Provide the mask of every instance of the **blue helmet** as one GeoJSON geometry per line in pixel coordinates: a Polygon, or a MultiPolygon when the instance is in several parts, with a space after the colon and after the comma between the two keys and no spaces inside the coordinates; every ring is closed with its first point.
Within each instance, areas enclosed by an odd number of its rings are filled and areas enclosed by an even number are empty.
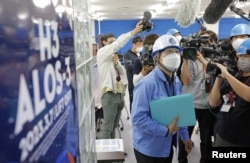
{"type": "Polygon", "coordinates": [[[171,35],[173,35],[177,33],[181,33],[176,29],[174,28],[170,29],[169,29],[166,34],[171,35]]]}
{"type": "Polygon", "coordinates": [[[238,55],[244,55],[249,54],[250,50],[250,38],[249,38],[245,40],[244,40],[239,47],[238,51],[237,52],[238,55]]]}
{"type": "Polygon", "coordinates": [[[158,38],[155,42],[153,46],[152,56],[154,57],[157,53],[167,48],[176,48],[181,51],[182,50],[180,46],[179,47],[179,43],[175,37],[171,35],[165,34],[167,35],[163,35],[158,38]]]}
{"type": "Polygon", "coordinates": [[[234,26],[231,31],[230,38],[234,37],[232,36],[245,35],[250,35],[250,26],[246,24],[239,24],[235,26],[234,26]]]}

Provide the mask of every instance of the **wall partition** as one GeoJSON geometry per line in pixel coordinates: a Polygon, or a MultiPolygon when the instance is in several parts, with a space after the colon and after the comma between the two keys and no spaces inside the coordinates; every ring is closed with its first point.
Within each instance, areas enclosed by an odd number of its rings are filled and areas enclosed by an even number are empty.
{"type": "Polygon", "coordinates": [[[74,40],[75,46],[76,68],[77,92],[78,99],[77,100],[78,108],[79,130],[79,145],[80,155],[79,155],[81,163],[93,163],[96,161],[95,146],[95,138],[96,140],[95,131],[95,120],[94,99],[92,79],[92,72],[93,66],[92,61],[93,57],[92,52],[92,44],[91,35],[93,31],[92,26],[92,22],[89,15],[89,0],[73,0],[73,6],[74,12],[73,10],[74,20],[74,40]]]}
{"type": "Polygon", "coordinates": [[[11,162],[16,163],[33,163],[37,162],[50,163],[92,163],[96,162],[95,146],[95,127],[92,86],[91,82],[92,78],[92,50],[90,42],[90,20],[88,16],[88,11],[89,1],[83,0],[24,0],[20,1],[12,0],[1,0],[0,3],[0,162],[3,163],[11,162]]]}

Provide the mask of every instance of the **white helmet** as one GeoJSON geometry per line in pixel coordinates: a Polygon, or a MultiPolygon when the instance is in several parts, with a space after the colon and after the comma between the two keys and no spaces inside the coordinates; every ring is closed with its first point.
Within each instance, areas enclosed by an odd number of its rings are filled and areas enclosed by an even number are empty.
{"type": "Polygon", "coordinates": [[[162,51],[167,48],[176,48],[180,50],[180,51],[182,50],[180,46],[179,47],[179,42],[177,40],[174,36],[165,34],[165,35],[160,36],[155,42],[153,46],[152,56],[154,57],[158,52],[162,51]]]}

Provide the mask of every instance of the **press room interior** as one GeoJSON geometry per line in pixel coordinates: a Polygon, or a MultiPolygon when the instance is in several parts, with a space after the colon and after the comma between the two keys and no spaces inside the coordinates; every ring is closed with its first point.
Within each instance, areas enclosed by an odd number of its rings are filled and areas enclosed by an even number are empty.
{"type": "MultiPolygon", "coordinates": [[[[93,62],[93,45],[100,47],[99,37],[103,34],[113,33],[116,37],[133,29],[136,23],[144,18],[145,12],[150,13],[150,20],[153,24],[153,28],[149,31],[144,31],[139,34],[143,37],[154,32],[160,35],[166,34],[167,30],[171,28],[177,28],[185,38],[186,37],[197,32],[204,26],[218,34],[219,39],[229,38],[231,28],[240,23],[249,24],[250,2],[246,0],[228,0],[228,2],[213,0],[194,0],[199,4],[193,5],[187,9],[183,6],[191,6],[184,0],[54,0],[25,0],[21,1],[11,0],[0,0],[0,115],[0,163],[11,162],[72,162],[92,163],[97,162],[97,158],[95,142],[96,138],[95,109],[94,76],[92,72],[93,62]],[[204,15],[211,17],[206,19],[210,24],[203,20],[204,15]],[[211,8],[216,7],[216,12],[211,8]],[[51,43],[47,42],[51,37],[51,43]],[[176,18],[177,14],[181,17],[176,18]]],[[[123,55],[131,46],[131,40],[117,52],[123,55]]]]}

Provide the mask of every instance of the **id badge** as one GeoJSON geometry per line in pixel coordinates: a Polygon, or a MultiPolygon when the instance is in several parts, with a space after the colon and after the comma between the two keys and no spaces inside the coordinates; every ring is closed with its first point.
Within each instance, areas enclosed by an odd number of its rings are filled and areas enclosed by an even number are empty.
{"type": "Polygon", "coordinates": [[[229,104],[223,104],[220,111],[223,112],[229,112],[229,111],[231,107],[231,105],[229,104]]]}
{"type": "Polygon", "coordinates": [[[203,81],[200,86],[201,86],[201,90],[204,90],[205,89],[205,85],[204,80],[203,81]]]}

